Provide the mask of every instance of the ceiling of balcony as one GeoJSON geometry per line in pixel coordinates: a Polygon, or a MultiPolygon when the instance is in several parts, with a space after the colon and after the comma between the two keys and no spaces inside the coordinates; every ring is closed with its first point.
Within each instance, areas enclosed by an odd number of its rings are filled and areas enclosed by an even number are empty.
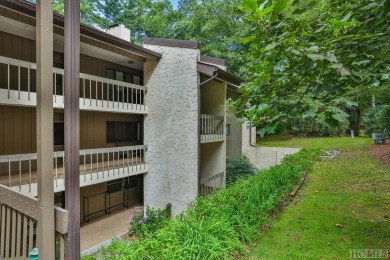
{"type": "MultiPolygon", "coordinates": [[[[80,51],[82,54],[94,57],[111,62],[134,69],[143,70],[143,61],[135,58],[137,57],[132,58],[101,48],[82,42],[81,41],[80,47],[80,51]],[[132,61],[133,63],[129,65],[129,61],[132,61]]],[[[17,21],[4,16],[0,16],[0,31],[1,31],[16,35],[33,40],[35,40],[35,26],[17,21]]],[[[54,34],[54,51],[62,53],[64,52],[64,37],[58,34],[54,34]]],[[[87,37],[81,36],[85,39],[88,40],[87,37]]],[[[91,41],[94,39],[88,39],[91,41]]]]}

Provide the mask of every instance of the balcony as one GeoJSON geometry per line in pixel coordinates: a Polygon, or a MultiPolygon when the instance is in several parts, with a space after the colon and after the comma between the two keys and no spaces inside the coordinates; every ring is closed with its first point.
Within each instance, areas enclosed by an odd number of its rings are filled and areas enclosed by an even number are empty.
{"type": "Polygon", "coordinates": [[[224,116],[218,116],[202,114],[201,117],[201,143],[219,142],[223,142],[225,139],[224,128],[225,130],[224,116]]]}
{"type": "MultiPolygon", "coordinates": [[[[86,74],[80,72],[80,110],[86,110],[123,113],[148,114],[148,109],[144,102],[144,98],[147,88],[143,86],[86,74]]],[[[36,65],[37,64],[0,56],[0,104],[36,107],[36,90],[35,83],[36,65]]],[[[53,68],[53,106],[60,109],[64,109],[64,69],[53,68]]]]}
{"type": "Polygon", "coordinates": [[[226,179],[225,172],[221,172],[221,173],[201,179],[200,184],[199,192],[201,196],[205,196],[223,188],[225,188],[226,184],[226,179]]]}
{"type": "MultiPolygon", "coordinates": [[[[80,187],[87,186],[125,177],[145,173],[148,171],[148,167],[144,160],[144,156],[147,149],[147,145],[140,145],[136,146],[129,146],[121,147],[80,150],[80,187]]],[[[37,191],[37,153],[32,154],[26,154],[8,155],[0,156],[0,184],[7,186],[16,191],[36,195],[37,191]]],[[[64,184],[64,151],[54,152],[53,165],[53,183],[55,192],[64,191],[65,187],[64,184]]]]}

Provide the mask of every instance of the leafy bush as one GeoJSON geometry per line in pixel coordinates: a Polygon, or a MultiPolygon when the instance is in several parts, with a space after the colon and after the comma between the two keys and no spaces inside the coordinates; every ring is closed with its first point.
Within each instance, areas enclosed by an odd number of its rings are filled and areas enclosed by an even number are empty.
{"type": "Polygon", "coordinates": [[[379,111],[378,116],[378,122],[381,129],[382,130],[386,129],[388,132],[390,129],[390,105],[385,105],[387,106],[383,106],[381,110],[379,111]]]}
{"type": "Polygon", "coordinates": [[[256,174],[257,170],[255,166],[251,163],[247,157],[243,156],[241,157],[235,157],[229,158],[227,159],[226,170],[226,182],[227,186],[229,186],[241,178],[256,174]]]}
{"type": "Polygon", "coordinates": [[[138,215],[132,215],[129,217],[130,221],[129,235],[134,237],[139,237],[141,238],[147,236],[151,236],[159,229],[166,225],[171,215],[171,204],[167,204],[165,209],[155,209],[147,207],[146,213],[146,217],[138,215]]]}
{"type": "Polygon", "coordinates": [[[382,127],[380,125],[379,121],[378,116],[380,109],[381,108],[371,108],[364,116],[362,120],[362,125],[364,126],[366,135],[370,135],[374,132],[380,132],[382,127]]]}
{"type": "Polygon", "coordinates": [[[294,119],[291,123],[292,134],[299,135],[310,136],[308,135],[323,136],[340,136],[346,133],[349,128],[349,120],[344,120],[340,122],[334,122],[333,124],[329,124],[324,118],[319,117],[315,118],[308,117],[306,118],[300,118],[294,119]]]}
{"type": "Polygon", "coordinates": [[[297,154],[287,157],[282,164],[273,167],[268,170],[261,171],[256,175],[241,179],[229,187],[206,197],[200,197],[189,207],[187,211],[170,221],[162,228],[152,235],[146,234],[145,238],[137,241],[116,240],[108,247],[100,251],[99,259],[232,259],[240,252],[245,255],[245,242],[252,242],[259,238],[261,228],[265,221],[269,220],[269,215],[276,211],[278,205],[302,176],[302,171],[312,166],[313,160],[319,156],[319,150],[307,150],[303,149],[297,154]]]}

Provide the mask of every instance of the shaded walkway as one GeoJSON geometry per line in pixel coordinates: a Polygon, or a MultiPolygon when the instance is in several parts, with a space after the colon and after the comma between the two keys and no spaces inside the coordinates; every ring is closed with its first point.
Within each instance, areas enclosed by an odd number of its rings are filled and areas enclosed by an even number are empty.
{"type": "Polygon", "coordinates": [[[106,216],[92,220],[88,223],[83,223],[80,230],[81,252],[91,249],[96,246],[121,234],[125,233],[129,228],[129,216],[134,214],[134,207],[118,211],[106,216]]]}

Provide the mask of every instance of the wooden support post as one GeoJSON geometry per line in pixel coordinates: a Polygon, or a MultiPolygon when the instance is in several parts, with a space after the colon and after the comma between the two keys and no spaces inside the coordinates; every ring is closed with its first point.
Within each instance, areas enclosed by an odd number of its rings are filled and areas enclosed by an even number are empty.
{"type": "Polygon", "coordinates": [[[65,37],[64,60],[65,98],[65,152],[65,204],[69,214],[68,222],[69,226],[66,244],[66,258],[71,260],[80,259],[80,191],[79,168],[79,89],[80,59],[80,0],[65,0],[65,37]]]}
{"type": "Polygon", "coordinates": [[[53,16],[51,0],[37,0],[36,11],[36,30],[37,66],[36,70],[37,84],[37,163],[38,179],[37,183],[38,187],[38,201],[39,205],[38,216],[37,242],[39,250],[39,259],[55,259],[55,232],[54,209],[53,161],[53,67],[53,16]]]}

